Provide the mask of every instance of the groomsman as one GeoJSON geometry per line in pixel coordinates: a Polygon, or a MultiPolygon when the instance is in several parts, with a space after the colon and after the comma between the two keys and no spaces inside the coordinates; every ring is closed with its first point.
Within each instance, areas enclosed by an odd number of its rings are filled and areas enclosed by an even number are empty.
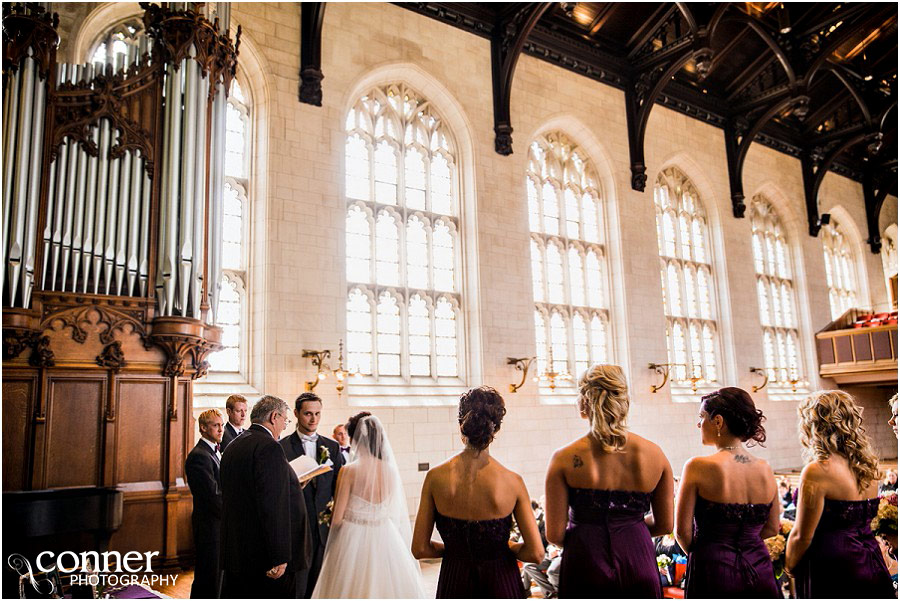
{"type": "Polygon", "coordinates": [[[292,561],[297,537],[302,534],[296,523],[292,523],[291,493],[292,485],[292,472],[277,441],[289,421],[287,404],[279,398],[267,395],[261,398],[254,406],[250,416],[252,424],[241,437],[235,438],[222,457],[221,476],[223,496],[222,535],[223,566],[225,574],[223,598],[288,598],[294,596],[294,570],[287,568],[292,561]]]}
{"type": "Polygon", "coordinates": [[[340,424],[334,427],[333,433],[334,439],[340,445],[340,449],[345,465],[349,462],[350,442],[346,429],[345,424],[340,424]]]}
{"type": "Polygon", "coordinates": [[[201,413],[198,420],[201,437],[197,444],[187,456],[185,464],[185,475],[193,497],[192,526],[196,556],[194,579],[191,590],[191,598],[217,598],[219,594],[220,574],[220,531],[222,508],[222,495],[219,472],[220,458],[219,447],[223,434],[223,418],[217,409],[211,409],[201,413]]]}
{"type": "Polygon", "coordinates": [[[331,465],[333,470],[313,479],[303,490],[307,516],[310,528],[312,545],[311,564],[309,568],[298,571],[296,584],[297,596],[305,598],[311,597],[320,572],[329,531],[330,524],[320,524],[318,520],[319,515],[333,499],[337,480],[337,474],[344,462],[338,442],[316,433],[321,419],[322,400],[314,392],[306,392],[296,398],[294,413],[297,420],[297,427],[294,433],[280,441],[287,460],[291,461],[301,455],[312,457],[319,464],[331,465]]]}
{"type": "Polygon", "coordinates": [[[246,398],[240,395],[235,394],[228,397],[226,401],[226,412],[228,417],[228,421],[225,427],[221,444],[222,453],[234,438],[241,435],[244,431],[243,425],[247,415],[248,409],[248,404],[246,398]]]}

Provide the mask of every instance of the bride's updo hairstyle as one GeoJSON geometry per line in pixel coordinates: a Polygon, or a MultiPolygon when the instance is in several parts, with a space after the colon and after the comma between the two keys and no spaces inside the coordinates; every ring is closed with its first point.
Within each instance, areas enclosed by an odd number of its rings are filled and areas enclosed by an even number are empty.
{"type": "Polygon", "coordinates": [[[862,410],[848,393],[840,390],[828,390],[815,393],[801,402],[798,408],[799,419],[800,442],[804,448],[803,453],[806,461],[822,461],[834,454],[847,458],[850,469],[857,481],[859,490],[862,494],[873,481],[881,477],[878,467],[878,460],[862,425],[862,410]]]}
{"type": "Polygon", "coordinates": [[[366,434],[366,439],[368,448],[371,454],[378,459],[382,459],[380,441],[376,435],[374,422],[370,420],[362,421],[367,417],[373,415],[369,412],[363,411],[349,418],[346,427],[347,433],[351,441],[358,443],[363,434],[366,434]]]}
{"type": "Polygon", "coordinates": [[[460,397],[458,416],[461,434],[465,437],[467,444],[479,451],[486,449],[492,442],[496,433],[500,428],[502,420],[506,413],[504,400],[494,388],[487,386],[481,386],[469,390],[460,397]]]}
{"type": "Polygon", "coordinates": [[[624,374],[620,366],[597,364],[586,370],[579,380],[579,392],[578,405],[581,412],[589,418],[591,430],[589,436],[593,441],[599,444],[602,451],[607,453],[623,451],[626,443],[626,421],[630,403],[624,374]]]}
{"type": "Polygon", "coordinates": [[[757,410],[753,401],[749,394],[742,389],[734,387],[726,387],[701,397],[701,410],[705,411],[711,417],[721,415],[730,433],[737,437],[743,442],[747,442],[749,447],[755,444],[763,446],[766,439],[766,432],[762,424],[765,419],[762,410],[757,410]]]}

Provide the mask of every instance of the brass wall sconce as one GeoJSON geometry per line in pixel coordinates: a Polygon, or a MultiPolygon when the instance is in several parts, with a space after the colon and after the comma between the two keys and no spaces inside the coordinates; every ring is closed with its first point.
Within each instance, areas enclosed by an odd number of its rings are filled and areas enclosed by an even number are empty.
{"type": "Polygon", "coordinates": [[[553,349],[551,344],[548,348],[548,355],[546,369],[537,376],[540,381],[548,382],[548,385],[551,390],[555,390],[556,386],[557,380],[564,381],[568,381],[572,379],[572,376],[567,371],[557,372],[554,371],[553,349]]]}
{"type": "Polygon", "coordinates": [[[302,352],[302,358],[311,358],[312,364],[317,370],[315,377],[310,381],[305,382],[305,391],[314,391],[320,380],[324,380],[327,376],[327,365],[324,361],[331,356],[331,350],[312,350],[304,349],[302,352]]]}
{"type": "MultiPolygon", "coordinates": [[[[769,382],[769,376],[770,370],[774,371],[782,368],[766,367],[760,368],[754,367],[750,367],[750,372],[756,374],[762,374],[763,380],[761,384],[752,386],[752,392],[757,392],[765,388],[769,382]]],[[[793,378],[787,381],[791,386],[792,392],[797,392],[797,385],[802,382],[792,367],[791,369],[793,378]]]]}
{"type": "Polygon", "coordinates": [[[761,374],[763,377],[763,382],[759,385],[754,385],[751,387],[752,392],[757,392],[763,389],[767,386],[769,379],[769,372],[767,368],[750,367],[749,369],[750,373],[757,374],[761,374]]]}
{"type": "Polygon", "coordinates": [[[515,358],[511,357],[507,357],[507,365],[515,365],[516,370],[521,371],[522,375],[521,381],[517,384],[509,384],[509,393],[516,393],[518,389],[524,385],[530,368],[536,359],[533,355],[532,357],[515,358]]]}
{"type": "Polygon", "coordinates": [[[333,371],[337,383],[335,387],[339,395],[341,394],[345,387],[345,381],[349,373],[344,369],[343,358],[343,342],[341,338],[339,342],[339,363],[338,368],[333,371]]]}
{"type": "Polygon", "coordinates": [[[651,385],[651,393],[655,393],[666,385],[669,379],[671,364],[665,363],[666,364],[649,363],[647,368],[653,370],[664,378],[662,380],[658,385],[651,385]]]}

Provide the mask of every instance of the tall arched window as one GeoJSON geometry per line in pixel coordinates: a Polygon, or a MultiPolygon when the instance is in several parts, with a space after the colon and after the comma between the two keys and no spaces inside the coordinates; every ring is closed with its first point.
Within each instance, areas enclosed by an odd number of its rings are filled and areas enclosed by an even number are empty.
{"type": "Polygon", "coordinates": [[[896,311],[898,302],[898,265],[897,242],[897,224],[890,224],[882,234],[882,240],[881,255],[885,280],[888,295],[887,299],[890,307],[896,311]]]}
{"type": "Polygon", "coordinates": [[[538,369],[544,372],[552,351],[553,372],[579,375],[593,363],[605,363],[611,361],[608,307],[606,289],[608,275],[602,225],[604,221],[600,187],[595,169],[584,152],[562,133],[554,132],[540,137],[531,143],[525,181],[531,237],[531,255],[538,369]]]}
{"type": "Polygon", "coordinates": [[[145,33],[141,16],[134,16],[119,23],[107,30],[95,43],[90,62],[116,65],[120,57],[136,56],[139,52],[145,33]]]}
{"type": "Polygon", "coordinates": [[[856,283],[855,256],[852,250],[851,245],[839,223],[832,217],[831,222],[822,228],[826,276],[832,320],[836,319],[849,309],[854,308],[856,304],[856,283]]]}
{"type": "Polygon", "coordinates": [[[345,175],[346,195],[347,361],[349,371],[389,382],[394,380],[410,382],[462,377],[462,265],[456,153],[453,136],[427,99],[402,83],[375,87],[358,99],[346,117],[345,175]]]}
{"type": "Polygon", "coordinates": [[[664,309],[666,317],[666,334],[669,363],[673,365],[671,372],[675,386],[712,384],[718,382],[718,343],[715,289],[708,237],[708,223],[702,202],[694,186],[687,177],[674,167],[662,172],[657,179],[654,196],[664,309]]]}
{"type": "Polygon", "coordinates": [[[797,308],[792,278],[790,251],[780,219],[772,206],[764,197],[759,196],[753,199],[750,209],[754,263],[756,274],[760,319],[763,331],[763,349],[770,383],[795,386],[802,378],[800,371],[800,352],[797,308]]]}
{"type": "Polygon", "coordinates": [[[220,352],[211,354],[209,359],[211,371],[238,372],[245,371],[243,363],[245,357],[239,352],[246,334],[246,325],[248,317],[248,286],[247,267],[248,261],[247,228],[249,213],[248,207],[250,186],[249,151],[251,116],[251,105],[237,81],[233,79],[227,102],[224,171],[225,175],[222,268],[222,274],[218,312],[216,316],[217,325],[223,329],[222,342],[224,349],[220,352]]]}

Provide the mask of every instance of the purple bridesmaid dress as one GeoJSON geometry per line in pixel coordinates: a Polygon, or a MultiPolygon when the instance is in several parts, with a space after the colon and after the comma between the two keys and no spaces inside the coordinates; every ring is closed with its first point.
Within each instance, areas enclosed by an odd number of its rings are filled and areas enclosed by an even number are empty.
{"type": "Polygon", "coordinates": [[[612,490],[569,488],[569,522],[565,535],[560,574],[559,598],[661,598],[660,580],[654,548],[644,517],[650,509],[650,493],[612,490]]]}
{"type": "Polygon", "coordinates": [[[783,598],[775,578],[773,567],[766,545],[760,535],[769,517],[771,503],[759,504],[718,503],[706,500],[698,495],[694,512],[693,539],[688,558],[686,575],[685,598],[783,598]]]}
{"type": "Polygon", "coordinates": [[[798,598],[896,598],[891,579],[878,544],[870,528],[871,519],[877,514],[879,498],[865,500],[849,501],[825,499],[823,511],[811,544],[794,570],[798,598]]]}
{"type": "Polygon", "coordinates": [[[436,598],[522,598],[526,597],[516,558],[508,545],[512,522],[512,515],[500,519],[473,521],[446,517],[435,510],[435,523],[445,545],[437,589],[436,598]]]}

